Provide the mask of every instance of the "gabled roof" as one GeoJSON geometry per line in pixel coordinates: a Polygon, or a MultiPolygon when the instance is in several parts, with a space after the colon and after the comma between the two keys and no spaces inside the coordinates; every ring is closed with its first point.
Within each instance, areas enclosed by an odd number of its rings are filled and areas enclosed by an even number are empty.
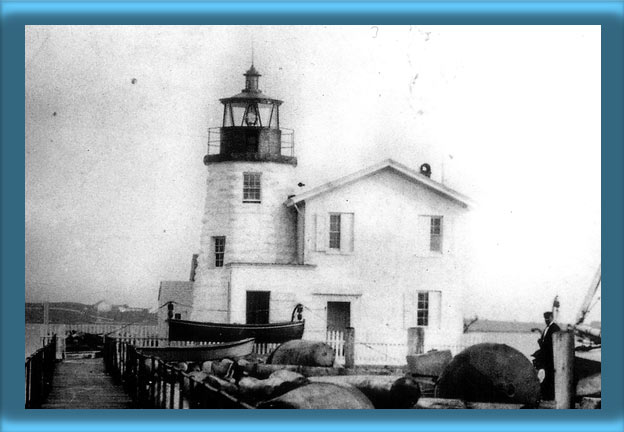
{"type": "Polygon", "coordinates": [[[392,170],[402,175],[412,182],[422,185],[443,196],[456,202],[466,208],[474,205],[469,198],[420,173],[409,168],[391,159],[387,159],[379,163],[346,176],[301,193],[290,198],[285,202],[288,207],[355,182],[386,169],[392,170]]]}
{"type": "Polygon", "coordinates": [[[188,302],[188,299],[192,298],[192,294],[193,282],[189,281],[161,281],[159,287],[158,300],[170,300],[174,297],[180,298],[188,302]]]}

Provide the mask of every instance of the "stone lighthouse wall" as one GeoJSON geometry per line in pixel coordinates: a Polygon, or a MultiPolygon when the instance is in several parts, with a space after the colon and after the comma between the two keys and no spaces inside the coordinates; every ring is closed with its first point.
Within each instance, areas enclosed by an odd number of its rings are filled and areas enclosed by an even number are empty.
{"type": "Polygon", "coordinates": [[[193,290],[193,311],[190,319],[208,321],[229,322],[231,318],[229,285],[230,273],[229,263],[268,263],[287,264],[296,262],[296,213],[283,204],[294,192],[295,170],[294,165],[271,162],[232,162],[208,163],[207,190],[196,279],[193,290]],[[243,203],[243,176],[245,172],[261,174],[261,203],[243,203]],[[214,237],[225,236],[224,267],[215,267],[214,237]]]}

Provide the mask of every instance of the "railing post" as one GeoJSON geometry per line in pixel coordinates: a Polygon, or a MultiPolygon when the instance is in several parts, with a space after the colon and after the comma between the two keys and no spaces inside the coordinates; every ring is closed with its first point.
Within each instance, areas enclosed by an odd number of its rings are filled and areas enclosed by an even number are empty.
{"type": "Polygon", "coordinates": [[[563,330],[558,332],[553,333],[553,352],[554,374],[555,396],[555,409],[569,409],[574,407],[574,402],[573,400],[575,391],[573,383],[574,372],[573,368],[574,364],[574,335],[572,331],[563,330]]]}
{"type": "Polygon", "coordinates": [[[175,391],[175,387],[176,381],[175,377],[177,372],[172,368],[170,368],[170,374],[169,378],[170,388],[170,404],[169,408],[174,410],[175,391]]]}
{"type": "Polygon", "coordinates": [[[136,386],[134,394],[136,399],[141,407],[142,405],[143,394],[144,384],[144,371],[145,367],[143,358],[139,358],[138,360],[136,376],[136,386]]]}
{"type": "Polygon", "coordinates": [[[56,340],[55,355],[57,360],[63,360],[65,357],[65,351],[66,329],[66,325],[62,323],[58,328],[56,335],[56,340]]]}
{"type": "Polygon", "coordinates": [[[345,368],[353,368],[355,365],[355,330],[352,326],[345,329],[344,353],[345,357],[345,368]]]}

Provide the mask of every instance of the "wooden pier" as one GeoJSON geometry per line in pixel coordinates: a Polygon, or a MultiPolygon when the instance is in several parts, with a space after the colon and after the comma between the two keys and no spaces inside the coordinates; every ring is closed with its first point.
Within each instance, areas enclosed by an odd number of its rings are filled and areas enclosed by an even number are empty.
{"type": "Polygon", "coordinates": [[[65,360],[56,364],[54,372],[50,391],[41,408],[46,409],[126,409],[135,407],[132,400],[120,384],[116,383],[110,375],[105,372],[103,358],[89,358],[87,359],[65,360]]]}

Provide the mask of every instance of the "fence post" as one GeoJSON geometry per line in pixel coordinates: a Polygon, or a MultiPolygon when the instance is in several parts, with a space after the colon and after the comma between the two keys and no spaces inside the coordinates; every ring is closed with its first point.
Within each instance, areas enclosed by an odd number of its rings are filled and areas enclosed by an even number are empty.
{"type": "Polygon", "coordinates": [[[407,339],[408,350],[407,355],[424,354],[424,329],[421,327],[409,327],[408,330],[408,341],[407,339]]]}
{"type": "Polygon", "coordinates": [[[347,327],[344,334],[345,336],[344,345],[345,367],[348,368],[353,368],[355,365],[355,329],[352,327],[347,327]]]}
{"type": "Polygon", "coordinates": [[[573,378],[574,372],[573,368],[574,364],[574,336],[573,332],[566,330],[553,333],[553,349],[554,371],[555,399],[555,409],[569,409],[574,407],[574,401],[573,400],[575,391],[573,383],[573,378]]]}

